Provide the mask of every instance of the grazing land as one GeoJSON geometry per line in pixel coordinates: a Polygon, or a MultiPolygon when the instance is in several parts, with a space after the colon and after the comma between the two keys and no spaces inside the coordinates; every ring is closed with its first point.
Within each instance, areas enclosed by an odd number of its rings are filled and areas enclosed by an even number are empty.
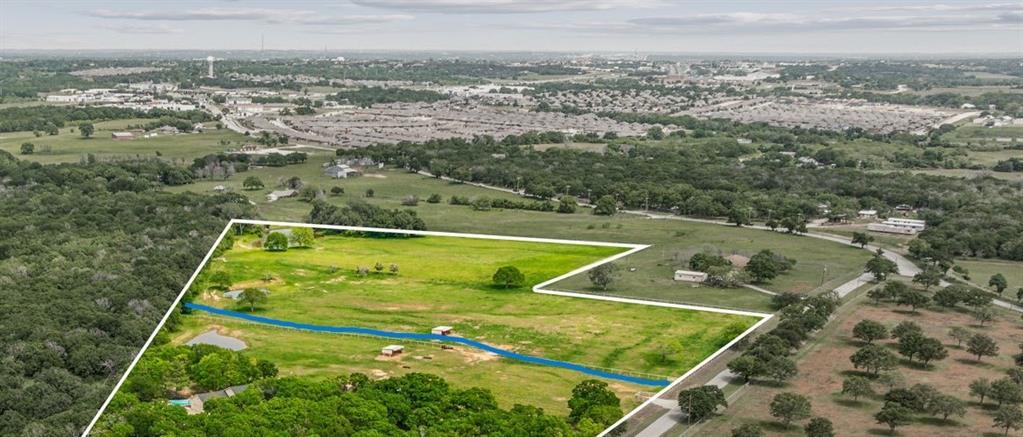
{"type": "MultiPolygon", "coordinates": [[[[304,221],[311,205],[294,197],[269,202],[264,195],[272,189],[244,190],[241,183],[247,176],[255,176],[271,187],[275,181],[297,176],[308,184],[327,190],[335,186],[344,187],[345,194],[325,198],[328,203],[340,206],[356,198],[386,208],[405,208],[401,201],[411,195],[425,200],[432,194],[440,194],[444,200],[435,204],[420,201],[414,209],[431,230],[647,244],[653,246],[621,261],[627,267],[609,293],[656,300],[759,311],[771,311],[770,296],[744,288],[716,288],[679,283],[672,280],[673,270],[684,269],[691,255],[703,252],[749,256],[763,249],[770,249],[798,261],[791,271],[762,286],[776,292],[814,293],[827,290],[857,276],[870,254],[860,249],[835,243],[813,240],[809,245],[807,237],[736,227],[672,220],[654,220],[627,214],[610,217],[594,216],[589,208],[580,208],[573,214],[511,210],[476,211],[467,206],[451,205],[446,201],[452,196],[499,199],[523,199],[516,194],[445,181],[400,170],[378,169],[356,178],[332,179],[322,174],[322,165],[328,158],[314,152],[306,163],[298,165],[252,169],[226,181],[198,181],[187,186],[166,188],[172,191],[210,191],[219,184],[248,197],[262,217],[273,220],[304,221]],[[365,197],[366,190],[374,191],[373,197],[365,197]]],[[[587,292],[592,287],[585,277],[575,277],[554,285],[558,289],[587,292]]]]}
{"type": "Polygon", "coordinates": [[[898,345],[894,339],[879,342],[901,358],[893,373],[898,375],[898,386],[908,387],[917,384],[929,384],[944,394],[953,396],[967,402],[966,416],[947,419],[919,416],[897,430],[900,436],[966,435],[999,435],[992,426],[992,417],[996,409],[992,401],[988,400],[981,406],[978,398],[970,396],[969,384],[979,377],[994,381],[1004,377],[1007,370],[1016,368],[1014,357],[1023,338],[1016,313],[998,311],[993,322],[980,326],[972,314],[964,309],[946,309],[932,308],[915,313],[890,303],[874,304],[862,294],[841,309],[837,317],[798,353],[799,377],[783,385],[753,384],[742,388],[743,394],[722,413],[699,428],[700,435],[726,435],[734,428],[746,423],[758,424],[771,435],[802,435],[802,426],[783,427],[770,415],[768,406],[775,395],[784,392],[794,392],[807,396],[811,402],[813,415],[830,418],[841,435],[860,436],[887,435],[887,426],[876,422],[873,416],[884,404],[883,394],[889,390],[878,380],[871,380],[877,394],[855,400],[841,393],[844,378],[867,373],[855,370],[849,358],[864,343],[852,336],[853,327],[862,320],[868,319],[880,322],[889,328],[906,319],[920,325],[925,336],[939,339],[948,350],[948,358],[933,363],[929,367],[910,362],[898,354],[898,345]],[[986,357],[980,362],[948,335],[951,327],[962,327],[972,332],[991,336],[999,346],[999,354],[994,357],[986,357]]]}
{"type": "Polygon", "coordinates": [[[137,138],[133,140],[115,140],[110,137],[112,132],[125,130],[128,126],[147,123],[153,121],[144,119],[129,119],[95,123],[95,131],[91,138],[82,138],[76,127],[61,128],[58,135],[44,135],[37,137],[31,132],[18,132],[0,133],[0,149],[11,153],[22,159],[48,164],[74,162],[81,162],[87,155],[92,155],[99,160],[118,160],[156,158],[184,163],[190,163],[193,158],[206,154],[221,152],[227,147],[222,142],[243,143],[247,139],[243,135],[224,129],[219,130],[211,129],[201,133],[190,133],[163,135],[151,138],[137,138]],[[21,145],[27,142],[35,145],[35,152],[28,155],[20,155],[21,145]]]}
{"type": "MultiPolygon", "coordinates": [[[[259,287],[269,289],[269,299],[254,311],[259,316],[294,322],[426,333],[436,326],[451,325],[458,335],[520,353],[666,381],[677,377],[754,324],[754,317],[536,294],[530,291],[530,286],[620,252],[623,248],[445,237],[381,238],[330,235],[319,237],[311,248],[294,248],[282,253],[260,249],[258,236],[240,237],[234,247],[205,268],[207,272],[224,271],[230,276],[234,288],[259,287]],[[491,278],[496,268],[513,264],[525,274],[525,285],[511,290],[493,286],[491,278]],[[371,273],[357,274],[359,266],[369,267],[371,273]],[[387,267],[379,272],[372,267],[378,262],[387,267]],[[397,274],[390,271],[391,263],[399,267],[397,274]]],[[[211,328],[223,330],[249,344],[248,354],[275,362],[286,374],[321,375],[361,371],[381,377],[412,372],[435,372],[456,385],[489,387],[503,402],[531,404],[538,401],[544,408],[563,409],[564,394],[588,376],[570,371],[523,364],[461,346],[447,352],[432,344],[413,344],[409,353],[398,361],[380,362],[379,349],[396,340],[321,334],[271,328],[202,314],[186,317],[186,334],[175,334],[178,342],[211,328]]],[[[195,302],[240,311],[249,311],[247,306],[207,290],[195,302]]],[[[631,403],[636,392],[650,387],[613,382],[614,390],[631,403]]]]}

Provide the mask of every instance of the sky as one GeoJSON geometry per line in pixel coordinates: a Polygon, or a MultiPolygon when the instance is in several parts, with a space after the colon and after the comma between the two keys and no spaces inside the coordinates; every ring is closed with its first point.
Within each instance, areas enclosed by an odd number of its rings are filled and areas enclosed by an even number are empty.
{"type": "Polygon", "coordinates": [[[1023,56],[1023,0],[992,2],[982,0],[931,2],[906,0],[872,1],[803,0],[795,1],[584,0],[384,0],[252,1],[234,0],[178,1],[138,0],[100,1],[0,0],[0,50],[30,49],[239,50],[418,50],[615,52],[814,54],[996,54],[1023,56]]]}

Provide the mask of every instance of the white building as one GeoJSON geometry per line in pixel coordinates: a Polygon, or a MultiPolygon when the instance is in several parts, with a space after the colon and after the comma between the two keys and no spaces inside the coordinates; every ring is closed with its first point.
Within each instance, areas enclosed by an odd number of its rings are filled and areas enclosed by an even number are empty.
{"type": "Polygon", "coordinates": [[[345,164],[335,165],[327,167],[324,171],[324,174],[329,177],[336,179],[348,178],[348,177],[356,175],[358,171],[345,164]]]}
{"type": "Polygon", "coordinates": [[[447,336],[452,334],[453,330],[452,326],[439,326],[432,328],[431,333],[435,335],[440,335],[447,336]]]}
{"type": "Polygon", "coordinates": [[[676,281],[693,282],[700,283],[705,281],[708,277],[707,273],[694,271],[680,270],[676,270],[674,274],[674,280],[676,281]]]}
{"type": "Polygon", "coordinates": [[[46,98],[46,102],[53,103],[78,103],[84,100],[82,96],[76,95],[59,95],[56,94],[52,95],[48,95],[46,98]]]}
{"type": "Polygon", "coordinates": [[[892,217],[894,218],[889,218],[883,222],[884,224],[894,226],[910,228],[914,229],[916,231],[920,231],[924,230],[926,226],[926,222],[923,220],[912,219],[902,218],[892,217]]]}
{"type": "Polygon", "coordinates": [[[392,356],[397,355],[403,353],[404,347],[400,345],[389,345],[381,349],[381,354],[385,356],[392,356]]]}
{"type": "Polygon", "coordinates": [[[270,193],[266,196],[268,202],[273,202],[281,198],[285,198],[295,196],[297,191],[290,189],[287,190],[282,190],[274,191],[270,193]]]}
{"type": "Polygon", "coordinates": [[[862,219],[876,219],[879,213],[875,210],[861,210],[859,211],[858,212],[858,217],[862,219]]]}
{"type": "Polygon", "coordinates": [[[897,234],[908,235],[915,235],[918,231],[914,228],[891,225],[886,223],[870,223],[866,226],[868,231],[897,234]]]}

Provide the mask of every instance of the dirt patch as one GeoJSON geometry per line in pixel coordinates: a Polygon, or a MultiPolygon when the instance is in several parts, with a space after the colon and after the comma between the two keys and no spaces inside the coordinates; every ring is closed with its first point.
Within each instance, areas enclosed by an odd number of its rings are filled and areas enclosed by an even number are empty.
{"type": "Polygon", "coordinates": [[[374,378],[378,380],[383,379],[385,379],[389,377],[389,373],[385,371],[378,369],[370,369],[369,374],[374,378]]]}
{"type": "Polygon", "coordinates": [[[374,173],[368,173],[363,175],[363,177],[373,178],[382,179],[386,179],[387,177],[386,175],[374,173]]]}
{"type": "Polygon", "coordinates": [[[282,279],[275,277],[269,281],[265,281],[261,279],[245,281],[240,282],[232,284],[231,289],[234,290],[249,288],[260,288],[267,287],[273,285],[279,285],[285,283],[282,279]]]}
{"type": "MultiPolygon", "coordinates": [[[[464,362],[471,365],[482,362],[486,362],[498,360],[500,356],[496,354],[473,348],[459,347],[454,347],[446,350],[459,354],[463,358],[464,362]]],[[[497,346],[503,348],[505,347],[497,346]]]]}

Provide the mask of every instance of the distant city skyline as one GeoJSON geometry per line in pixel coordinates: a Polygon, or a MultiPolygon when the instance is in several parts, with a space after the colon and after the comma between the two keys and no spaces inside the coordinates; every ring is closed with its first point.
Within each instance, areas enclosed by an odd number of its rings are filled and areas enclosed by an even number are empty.
{"type": "Polygon", "coordinates": [[[773,1],[563,0],[359,0],[273,2],[253,1],[51,1],[0,0],[0,50],[261,50],[407,50],[715,53],[772,54],[909,54],[984,53],[1023,56],[1023,2],[947,1],[940,3],[917,1],[773,1]]]}

